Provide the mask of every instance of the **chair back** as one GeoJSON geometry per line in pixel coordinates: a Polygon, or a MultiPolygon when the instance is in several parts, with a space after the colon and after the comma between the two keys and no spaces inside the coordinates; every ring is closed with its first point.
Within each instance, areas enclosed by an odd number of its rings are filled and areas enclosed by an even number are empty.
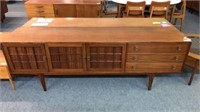
{"type": "Polygon", "coordinates": [[[128,1],[126,5],[125,11],[126,15],[126,16],[130,17],[128,16],[139,16],[144,17],[145,3],[146,5],[145,1],[141,2],[130,2],[128,1]]]}
{"type": "Polygon", "coordinates": [[[180,0],[182,1],[173,8],[173,13],[175,13],[176,8],[181,15],[185,15],[186,11],[186,0],[180,0]]]}
{"type": "Polygon", "coordinates": [[[154,16],[163,17],[165,17],[167,20],[168,16],[169,9],[170,3],[170,1],[162,2],[160,2],[152,1],[150,8],[150,18],[154,16]]]}

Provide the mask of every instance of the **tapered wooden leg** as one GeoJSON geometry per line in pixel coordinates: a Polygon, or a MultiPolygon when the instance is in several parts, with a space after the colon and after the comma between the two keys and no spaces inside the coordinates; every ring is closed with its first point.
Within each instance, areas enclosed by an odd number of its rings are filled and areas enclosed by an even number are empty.
{"type": "Polygon", "coordinates": [[[150,74],[149,76],[148,89],[149,90],[151,90],[153,81],[154,79],[154,74],[150,74]]]}
{"type": "Polygon", "coordinates": [[[122,5],[118,4],[117,11],[117,18],[120,17],[121,13],[120,15],[121,11],[121,6],[122,5]]]}
{"type": "Polygon", "coordinates": [[[174,26],[175,25],[176,25],[177,22],[177,18],[175,18],[174,26]]]}
{"type": "Polygon", "coordinates": [[[184,24],[184,19],[181,19],[181,23],[180,30],[181,32],[184,24]]]}
{"type": "Polygon", "coordinates": [[[9,77],[9,80],[13,90],[16,90],[14,84],[11,77],[10,79],[9,77]]]}
{"type": "Polygon", "coordinates": [[[39,74],[40,81],[42,85],[44,91],[46,91],[46,86],[45,81],[44,74],[39,74]]]}
{"type": "Polygon", "coordinates": [[[192,73],[190,79],[188,83],[188,85],[191,85],[192,82],[196,71],[197,70],[198,60],[196,60],[195,65],[192,71],[192,73]]]}

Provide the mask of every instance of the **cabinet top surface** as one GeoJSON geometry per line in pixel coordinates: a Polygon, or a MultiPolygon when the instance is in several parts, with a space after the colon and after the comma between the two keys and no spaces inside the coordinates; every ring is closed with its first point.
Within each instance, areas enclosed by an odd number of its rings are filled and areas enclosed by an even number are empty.
{"type": "Polygon", "coordinates": [[[26,4],[100,4],[100,0],[30,0],[25,3],[26,4]]]}
{"type": "Polygon", "coordinates": [[[92,28],[82,28],[78,27],[74,28],[54,27],[44,28],[46,27],[32,28],[23,27],[18,29],[14,32],[1,37],[0,40],[2,42],[18,42],[27,43],[25,42],[32,43],[36,43],[57,42],[73,42],[100,43],[111,43],[132,42],[184,42],[184,34],[181,33],[176,29],[174,27],[170,28],[150,27],[142,27],[128,28],[123,27],[123,28],[118,27],[92,28]]]}
{"type": "MultiPolygon", "coordinates": [[[[41,26],[44,27],[161,27],[161,25],[159,24],[153,24],[153,22],[160,22],[167,21],[166,19],[162,18],[128,18],[49,18],[54,20],[51,22],[46,26],[41,26]]],[[[23,25],[23,27],[35,27],[31,25],[34,23],[38,23],[37,22],[44,19],[41,18],[33,18],[23,25]]]]}

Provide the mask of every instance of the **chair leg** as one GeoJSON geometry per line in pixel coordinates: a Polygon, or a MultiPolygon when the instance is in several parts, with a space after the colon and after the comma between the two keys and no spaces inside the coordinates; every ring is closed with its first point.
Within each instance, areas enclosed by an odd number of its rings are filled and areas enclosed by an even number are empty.
{"type": "Polygon", "coordinates": [[[13,90],[17,90],[15,88],[15,86],[13,82],[12,78],[9,78],[9,80],[13,90]]]}
{"type": "Polygon", "coordinates": [[[176,25],[177,22],[177,18],[175,18],[174,26],[175,25],[176,25]]]}
{"type": "Polygon", "coordinates": [[[181,19],[181,23],[180,30],[181,32],[184,24],[184,19],[181,19]]]}
{"type": "Polygon", "coordinates": [[[154,74],[150,74],[149,76],[148,89],[150,91],[152,87],[152,85],[154,78],[154,74]]]}
{"type": "Polygon", "coordinates": [[[199,61],[197,60],[196,59],[195,65],[192,71],[192,73],[190,79],[188,83],[188,85],[191,85],[196,71],[197,70],[197,66],[199,61]]]}
{"type": "Polygon", "coordinates": [[[44,74],[40,74],[38,75],[42,86],[44,91],[46,91],[46,86],[45,81],[44,74]]]}

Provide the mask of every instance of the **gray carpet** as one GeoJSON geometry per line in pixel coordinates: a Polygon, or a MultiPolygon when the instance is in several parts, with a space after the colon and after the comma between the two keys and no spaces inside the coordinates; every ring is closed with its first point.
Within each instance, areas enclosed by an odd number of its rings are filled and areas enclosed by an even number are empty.
{"type": "MultiPolygon", "coordinates": [[[[153,86],[151,91],[147,91],[147,87],[148,77],[46,77],[47,92],[43,92],[42,88],[38,79],[39,78],[35,76],[23,77],[15,77],[14,81],[17,91],[12,91],[10,83],[6,80],[0,81],[0,112],[200,112],[200,76],[198,72],[196,76],[195,74],[194,80],[191,86],[186,85],[191,71],[189,67],[185,67],[184,73],[180,74],[163,74],[156,76],[154,81],[153,86]]],[[[6,19],[4,21],[1,26],[3,32],[12,31],[27,21],[22,2],[15,4],[9,4],[9,12],[6,19]]],[[[187,12],[184,29],[184,33],[199,33],[199,17],[196,13],[192,14],[187,12]]]]}

